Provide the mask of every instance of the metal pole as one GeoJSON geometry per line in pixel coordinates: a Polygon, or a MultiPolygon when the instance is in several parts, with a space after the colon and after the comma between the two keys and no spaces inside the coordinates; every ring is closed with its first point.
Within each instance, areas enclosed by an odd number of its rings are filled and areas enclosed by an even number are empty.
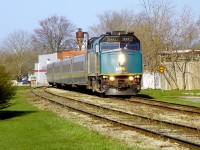
{"type": "Polygon", "coordinates": [[[86,51],[86,55],[87,67],[86,65],[87,69],[87,74],[89,74],[89,63],[90,65],[89,60],[88,48],[88,44],[89,36],[88,32],[84,32],[85,35],[86,33],[86,46],[85,47],[86,51]]]}
{"type": "Polygon", "coordinates": [[[162,81],[163,77],[163,73],[161,73],[161,89],[163,93],[163,82],[162,81]]]}

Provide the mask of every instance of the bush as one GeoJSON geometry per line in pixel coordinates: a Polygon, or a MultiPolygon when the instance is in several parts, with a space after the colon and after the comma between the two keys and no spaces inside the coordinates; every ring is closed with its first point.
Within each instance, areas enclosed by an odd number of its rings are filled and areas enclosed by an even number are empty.
{"type": "Polygon", "coordinates": [[[11,76],[10,73],[6,72],[5,67],[1,66],[0,67],[0,110],[8,107],[12,104],[11,103],[10,101],[15,94],[16,89],[13,85],[11,80],[11,76]]]}

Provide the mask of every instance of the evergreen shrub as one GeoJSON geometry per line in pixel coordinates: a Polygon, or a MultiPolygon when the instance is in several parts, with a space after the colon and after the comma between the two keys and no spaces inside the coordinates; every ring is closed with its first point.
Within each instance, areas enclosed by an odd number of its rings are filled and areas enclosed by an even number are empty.
{"type": "Polygon", "coordinates": [[[11,74],[5,70],[5,67],[0,65],[0,110],[6,108],[10,106],[11,104],[10,100],[12,99],[16,92],[16,90],[15,86],[13,86],[11,74]]]}

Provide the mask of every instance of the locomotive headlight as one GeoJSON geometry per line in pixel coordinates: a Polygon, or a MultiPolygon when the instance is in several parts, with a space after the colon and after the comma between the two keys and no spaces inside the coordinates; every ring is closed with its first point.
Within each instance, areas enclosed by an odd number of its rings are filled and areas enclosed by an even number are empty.
{"type": "Polygon", "coordinates": [[[134,80],[133,76],[129,76],[129,81],[133,81],[134,80]]]}
{"type": "Polygon", "coordinates": [[[114,76],[110,76],[109,79],[110,81],[114,81],[115,79],[115,77],[114,76]]]}
{"type": "Polygon", "coordinates": [[[125,61],[125,55],[121,53],[118,58],[119,65],[122,66],[124,65],[125,61]]]}

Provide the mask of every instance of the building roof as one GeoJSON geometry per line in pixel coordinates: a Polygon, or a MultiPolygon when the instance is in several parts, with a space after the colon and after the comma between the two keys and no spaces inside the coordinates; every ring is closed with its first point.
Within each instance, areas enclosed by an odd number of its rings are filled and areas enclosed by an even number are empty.
{"type": "Polygon", "coordinates": [[[185,50],[175,50],[165,51],[161,51],[160,54],[191,54],[189,53],[199,54],[200,52],[200,50],[195,50],[187,49],[185,50]]]}
{"type": "Polygon", "coordinates": [[[79,55],[87,53],[86,52],[86,50],[80,50],[82,51],[78,50],[70,50],[68,51],[62,51],[57,53],[57,56],[59,60],[63,60],[68,57],[73,57],[79,55]]]}

